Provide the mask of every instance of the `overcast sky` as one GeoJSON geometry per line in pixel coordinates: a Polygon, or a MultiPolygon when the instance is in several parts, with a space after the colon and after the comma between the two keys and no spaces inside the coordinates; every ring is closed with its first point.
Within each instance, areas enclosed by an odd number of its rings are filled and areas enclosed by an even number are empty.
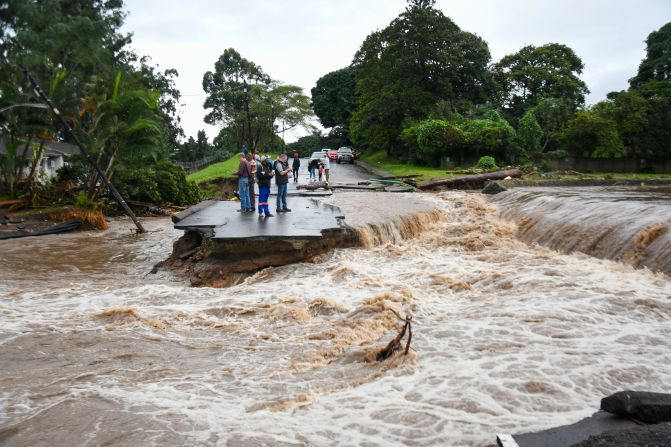
{"type": "MultiPolygon", "coordinates": [[[[307,95],[320,77],[329,72],[347,66],[362,42],[370,32],[384,27],[406,8],[406,0],[125,0],[128,15],[124,30],[134,34],[132,46],[141,54],[150,56],[161,69],[174,68],[178,70],[177,86],[182,94],[182,124],[187,136],[194,136],[199,129],[205,129],[211,140],[219,130],[204,123],[202,79],[204,72],[214,70],[214,63],[227,47],[235,48],[243,57],[256,63],[274,79],[303,87],[307,95]]],[[[627,80],[634,75],[645,52],[644,41],[648,34],[671,20],[671,0],[437,0],[436,5],[462,29],[479,35],[489,44],[493,62],[530,44],[539,45],[551,42],[563,43],[574,49],[586,66],[582,76],[591,92],[586,101],[592,103],[603,99],[608,92],[627,88],[627,80]]]]}

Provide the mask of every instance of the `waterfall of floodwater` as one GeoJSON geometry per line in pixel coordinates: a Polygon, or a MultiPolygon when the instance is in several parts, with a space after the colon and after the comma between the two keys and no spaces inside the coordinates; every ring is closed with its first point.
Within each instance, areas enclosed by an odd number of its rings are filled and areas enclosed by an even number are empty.
{"type": "Polygon", "coordinates": [[[577,251],[600,258],[625,262],[637,267],[645,267],[671,275],[671,186],[630,188],[617,187],[561,188],[526,188],[514,189],[504,193],[495,199],[500,204],[503,216],[516,222],[518,226],[518,236],[527,243],[537,243],[565,253],[577,251]]]}
{"type": "Polygon", "coordinates": [[[458,445],[483,446],[492,444],[496,433],[531,431],[576,421],[595,412],[602,397],[623,388],[667,392],[671,384],[669,357],[671,350],[671,281],[663,274],[581,254],[566,255],[516,240],[517,226],[499,218],[499,209],[476,194],[452,192],[411,197],[432,202],[441,214],[388,227],[362,229],[371,243],[368,249],[339,249],[312,262],[265,269],[229,289],[190,288],[186,281],[164,272],[147,276],[153,264],[169,256],[172,241],[180,235],[165,218],[145,221],[149,234],[135,235],[129,222],[117,221],[106,232],[69,234],[5,241],[0,246],[0,440],[3,446],[138,445],[323,446],[458,445]],[[408,356],[397,354],[385,362],[375,362],[375,353],[393,338],[402,325],[392,311],[413,314],[413,347],[408,356]]]}

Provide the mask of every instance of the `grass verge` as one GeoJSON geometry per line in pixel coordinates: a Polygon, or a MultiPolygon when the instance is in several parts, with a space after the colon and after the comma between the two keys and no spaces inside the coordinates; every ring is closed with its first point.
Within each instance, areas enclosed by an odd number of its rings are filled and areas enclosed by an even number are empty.
{"type": "MultiPolygon", "coordinates": [[[[234,173],[237,172],[240,154],[238,153],[225,161],[213,164],[199,171],[193,173],[187,176],[187,180],[196,184],[199,185],[206,183],[215,182],[220,180],[237,179],[234,173]]],[[[270,154],[273,160],[277,159],[278,154],[270,154]]]]}

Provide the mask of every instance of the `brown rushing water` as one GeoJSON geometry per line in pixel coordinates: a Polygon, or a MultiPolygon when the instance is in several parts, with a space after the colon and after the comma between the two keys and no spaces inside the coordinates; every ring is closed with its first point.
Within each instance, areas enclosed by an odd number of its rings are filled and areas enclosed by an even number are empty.
{"type": "Polygon", "coordinates": [[[577,251],[601,258],[625,262],[638,267],[645,267],[671,275],[671,186],[643,187],[527,188],[514,189],[497,196],[494,200],[501,205],[504,217],[514,221],[519,225],[518,236],[527,243],[537,243],[567,253],[577,251]]]}
{"type": "Polygon", "coordinates": [[[144,277],[154,263],[166,257],[176,236],[167,218],[144,222],[152,232],[135,237],[128,222],[117,222],[105,233],[84,233],[4,241],[0,246],[0,443],[7,446],[48,445],[320,445],[491,445],[495,433],[536,430],[577,420],[594,412],[603,396],[624,388],[667,392],[671,383],[669,368],[671,300],[671,284],[668,276],[581,254],[563,255],[541,247],[530,247],[516,239],[516,225],[499,220],[499,210],[476,194],[447,193],[409,196],[434,203],[443,213],[426,217],[434,222],[408,223],[401,230],[365,228],[370,244],[386,236],[395,241],[364,249],[341,249],[314,262],[265,270],[228,289],[190,288],[181,280],[164,273],[144,277]],[[413,313],[415,324],[412,350],[408,357],[397,356],[382,364],[370,360],[400,326],[389,309],[413,313]],[[425,230],[412,239],[399,239],[420,226],[425,230]]]}

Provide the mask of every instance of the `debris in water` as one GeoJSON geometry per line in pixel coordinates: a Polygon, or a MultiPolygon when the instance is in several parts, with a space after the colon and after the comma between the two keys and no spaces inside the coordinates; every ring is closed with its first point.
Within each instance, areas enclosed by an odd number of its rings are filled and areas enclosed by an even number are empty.
{"type": "Polygon", "coordinates": [[[393,310],[389,309],[392,312],[402,321],[405,323],[403,328],[395,338],[390,341],[388,345],[377,354],[376,359],[378,361],[383,361],[389,358],[395,352],[401,350],[401,342],[406,333],[409,333],[404,352],[404,356],[408,354],[412,337],[412,330],[411,326],[412,316],[407,314],[405,319],[393,310]]]}

